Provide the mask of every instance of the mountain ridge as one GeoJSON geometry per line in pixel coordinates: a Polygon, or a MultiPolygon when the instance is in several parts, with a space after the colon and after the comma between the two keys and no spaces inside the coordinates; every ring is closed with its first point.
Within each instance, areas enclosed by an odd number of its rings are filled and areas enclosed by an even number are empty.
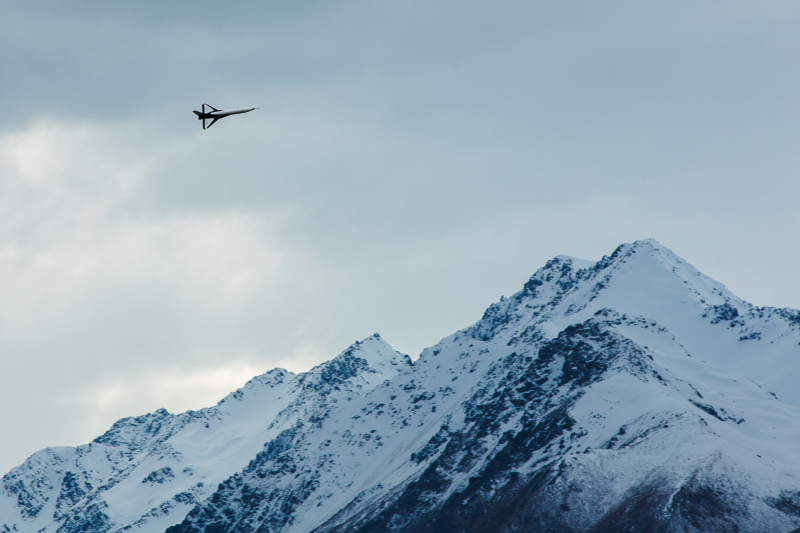
{"type": "Polygon", "coordinates": [[[4,476],[0,500],[0,531],[78,532],[163,531],[170,533],[264,532],[404,532],[619,531],[788,532],[800,527],[800,398],[791,386],[800,369],[800,311],[750,305],[652,239],[625,244],[595,263],[558,255],[535,273],[517,293],[490,306],[480,320],[424,350],[416,361],[396,352],[376,334],[352,346],[327,363],[297,375],[278,369],[257,377],[210,409],[174,415],[162,411],[118,421],[108,432],[83,448],[42,450],[4,476]]]}
{"type": "MultiPolygon", "coordinates": [[[[162,530],[172,523],[170,516],[176,512],[185,514],[196,501],[209,495],[214,487],[234,471],[245,467],[249,458],[260,451],[265,440],[306,412],[309,403],[319,416],[323,416],[331,401],[349,392],[367,387],[396,371],[395,366],[401,366],[407,357],[396,353],[377,335],[354,344],[336,357],[299,376],[282,369],[273,369],[248,381],[243,387],[223,398],[216,406],[174,415],[161,408],[151,414],[120,419],[105,433],[86,445],[76,447],[48,448],[37,453],[3,477],[0,512],[9,510],[1,505],[11,500],[18,516],[26,520],[33,531],[107,530],[115,520],[148,528],[166,520],[162,530]],[[147,493],[148,485],[163,493],[159,498],[147,493]],[[215,430],[221,426],[233,426],[221,434],[215,430]],[[107,511],[108,507],[119,509],[118,517],[107,511]],[[69,501],[68,512],[60,511],[69,501]],[[333,386],[318,387],[326,381],[333,386]],[[121,492],[120,483],[128,488],[121,492]]],[[[0,513],[0,524],[10,521],[0,513]]]]}

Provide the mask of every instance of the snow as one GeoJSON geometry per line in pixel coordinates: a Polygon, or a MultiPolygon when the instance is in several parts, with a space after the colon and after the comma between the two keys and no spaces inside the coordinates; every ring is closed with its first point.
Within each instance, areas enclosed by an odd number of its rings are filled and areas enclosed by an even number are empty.
{"type": "MultiPolygon", "coordinates": [[[[295,419],[304,406],[318,399],[301,385],[318,378],[330,362],[298,376],[281,369],[276,369],[255,378],[211,408],[176,416],[162,411],[141,419],[123,419],[98,442],[75,448],[50,448],[36,454],[4,477],[4,489],[0,496],[0,524],[13,524],[31,531],[56,531],[61,524],[52,520],[64,472],[80,473],[102,498],[104,512],[112,523],[124,525],[137,524],[131,530],[162,530],[180,520],[194,504],[211,494],[218,484],[245,467],[264,445],[295,419]],[[43,506],[32,520],[22,519],[15,494],[8,489],[20,480],[43,506]],[[161,483],[143,483],[144,479],[157,470],[169,467],[175,476],[161,483]],[[283,424],[273,424],[280,415],[286,420],[283,424]]],[[[404,356],[395,352],[377,335],[353,346],[330,363],[338,361],[347,354],[366,360],[366,368],[348,385],[363,391],[398,373],[406,364],[404,356]]],[[[331,395],[341,396],[351,391],[346,388],[331,395]]]]}
{"type": "Polygon", "coordinates": [[[560,433],[542,433],[540,446],[516,440],[523,451],[506,462],[518,475],[531,476],[557,464],[565,474],[552,480],[570,509],[573,527],[587,529],[639,487],[654,486],[671,491],[666,509],[694,483],[713,483],[740,499],[750,511],[737,525],[743,531],[787,531],[800,526],[800,519],[767,504],[779,494],[800,493],[800,390],[795,386],[800,368],[800,313],[793,310],[753,307],[652,239],[624,245],[596,263],[559,255],[534,274],[520,292],[489,307],[481,320],[424,350],[417,362],[395,351],[377,334],[352,345],[332,360],[299,375],[278,368],[254,379],[212,408],[175,415],[162,411],[121,421],[92,443],[75,448],[47,448],[4,476],[0,498],[0,529],[68,533],[92,523],[96,531],[162,531],[187,519],[199,529],[210,516],[256,529],[265,516],[278,522],[282,532],[324,531],[342,524],[366,524],[392,509],[392,527],[402,529],[407,513],[429,513],[486,478],[484,493],[474,493],[475,504],[502,497],[504,478],[491,479],[489,464],[512,447],[513,436],[532,431],[532,424],[561,419],[560,433]],[[422,493],[411,487],[425,475],[442,476],[441,488],[422,493]]]}

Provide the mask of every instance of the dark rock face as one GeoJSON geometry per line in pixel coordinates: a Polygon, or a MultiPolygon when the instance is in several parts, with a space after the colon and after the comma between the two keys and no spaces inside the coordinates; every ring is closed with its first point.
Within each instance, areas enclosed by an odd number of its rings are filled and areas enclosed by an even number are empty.
{"type": "Polygon", "coordinates": [[[629,496],[604,516],[590,531],[594,533],[609,533],[622,531],[661,532],[674,533],[683,532],[723,532],[740,531],[739,525],[743,516],[747,514],[747,508],[739,499],[711,481],[704,481],[694,476],[687,484],[677,487],[665,480],[634,489],[629,496]]]}
{"type": "Polygon", "coordinates": [[[777,497],[768,499],[768,504],[784,513],[792,515],[800,518],[800,491],[793,492],[791,491],[782,491],[777,497]]]}
{"type": "Polygon", "coordinates": [[[142,481],[142,483],[156,483],[161,484],[167,482],[171,479],[175,477],[171,467],[165,467],[158,470],[152,472],[146,477],[142,481]]]}
{"type": "Polygon", "coordinates": [[[63,522],[63,524],[58,528],[57,533],[105,533],[112,528],[107,515],[103,513],[98,504],[91,504],[85,508],[79,513],[70,513],[63,522]]]}
{"type": "Polygon", "coordinates": [[[56,516],[60,516],[65,514],[79,502],[86,494],[92,490],[92,486],[86,481],[81,479],[75,473],[68,471],[64,475],[58,500],[56,506],[56,516]]]}

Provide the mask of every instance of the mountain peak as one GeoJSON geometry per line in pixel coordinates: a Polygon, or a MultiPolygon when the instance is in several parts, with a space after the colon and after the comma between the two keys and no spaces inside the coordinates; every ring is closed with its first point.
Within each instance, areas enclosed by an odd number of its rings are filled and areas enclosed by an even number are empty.
{"type": "Polygon", "coordinates": [[[644,239],[618,246],[613,252],[594,263],[562,255],[551,259],[530,278],[519,292],[490,306],[479,321],[464,332],[477,340],[489,341],[499,336],[509,342],[522,333],[552,338],[569,325],[584,321],[601,309],[608,309],[630,317],[641,317],[658,323],[680,339],[688,353],[700,354],[709,362],[727,370],[749,376],[794,405],[800,405],[800,393],[785,373],[776,373],[773,367],[759,363],[764,344],[773,344],[776,357],[794,361],[798,342],[790,340],[800,326],[800,313],[789,309],[757,308],[734,295],[725,286],[702,273],[682,258],[654,239],[644,239]]]}
{"type": "Polygon", "coordinates": [[[396,351],[377,333],[360,341],[354,343],[335,358],[350,358],[354,357],[364,360],[371,369],[379,371],[385,368],[392,367],[402,368],[411,364],[409,356],[396,351]]]}
{"type": "MultiPolygon", "coordinates": [[[[513,329],[514,324],[547,321],[559,317],[569,317],[582,311],[582,318],[587,318],[599,309],[608,308],[626,312],[617,305],[610,305],[604,301],[595,302],[599,297],[608,295],[611,287],[623,287],[625,293],[647,292],[638,287],[638,291],[630,291],[630,285],[648,283],[647,279],[629,279],[634,278],[650,278],[664,273],[666,263],[679,264],[683,261],[654,239],[644,239],[618,246],[611,255],[607,255],[595,262],[564,255],[559,255],[550,260],[533,274],[520,291],[508,299],[502,299],[488,308],[480,321],[469,329],[469,333],[476,338],[487,340],[492,337],[501,329],[513,329]]],[[[671,266],[665,270],[675,273],[676,269],[671,266]]]]}
{"type": "Polygon", "coordinates": [[[635,241],[631,244],[624,244],[621,246],[629,246],[637,248],[649,248],[655,250],[663,250],[667,252],[672,253],[672,251],[667,248],[654,238],[647,238],[641,239],[635,241]]]}
{"type": "Polygon", "coordinates": [[[412,363],[409,356],[396,351],[376,333],[371,336],[356,342],[332,359],[315,367],[301,376],[300,382],[303,387],[318,390],[326,387],[334,389],[347,382],[357,387],[366,386],[370,388],[382,382],[411,367],[412,363]]]}
{"type": "Polygon", "coordinates": [[[641,254],[648,255],[652,257],[658,257],[663,260],[680,264],[687,264],[685,260],[680,257],[667,247],[663,245],[653,238],[637,240],[632,243],[624,243],[617,247],[610,257],[611,259],[630,258],[637,254],[641,254]]]}
{"type": "Polygon", "coordinates": [[[550,263],[554,264],[557,262],[563,265],[564,264],[570,265],[573,270],[579,270],[583,269],[590,268],[595,265],[595,261],[585,260],[567,255],[562,254],[555,257],[550,263]]]}

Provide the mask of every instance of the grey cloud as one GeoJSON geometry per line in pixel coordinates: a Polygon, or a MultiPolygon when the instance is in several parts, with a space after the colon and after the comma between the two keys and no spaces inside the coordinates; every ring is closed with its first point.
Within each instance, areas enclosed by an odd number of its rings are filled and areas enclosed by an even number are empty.
{"type": "MultiPolygon", "coordinates": [[[[754,303],[800,306],[791,266],[800,258],[792,243],[798,220],[798,49],[800,8],[793,3],[593,2],[242,2],[233,7],[215,2],[14,2],[0,5],[1,147],[0,288],[1,404],[15,406],[3,416],[2,471],[42,445],[85,442],[116,417],[158,408],[165,397],[148,393],[149,376],[199,375],[228,365],[266,369],[279,363],[304,368],[376,330],[400,349],[414,352],[472,321],[501,293],[510,294],[544,261],[560,252],[595,260],[622,242],[653,236],[754,303]],[[262,109],[201,131],[191,111],[204,102],[225,107],[253,105],[262,109]],[[86,397],[130,379],[103,409],[90,409],[86,397]],[[24,432],[25,421],[35,418],[39,429],[24,432]]],[[[193,389],[175,408],[206,400],[193,389]]]]}

